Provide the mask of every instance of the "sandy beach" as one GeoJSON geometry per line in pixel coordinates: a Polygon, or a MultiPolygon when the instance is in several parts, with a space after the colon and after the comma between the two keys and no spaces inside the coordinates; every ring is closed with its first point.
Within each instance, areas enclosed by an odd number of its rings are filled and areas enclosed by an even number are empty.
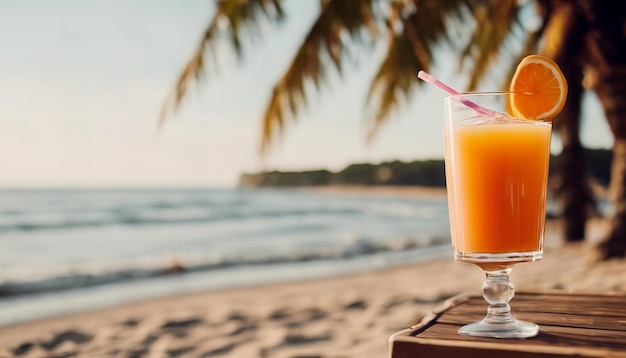
{"type": "MultiPolygon", "coordinates": [[[[471,265],[454,262],[451,252],[448,258],[355,274],[250,287],[209,291],[151,299],[104,309],[55,317],[0,327],[0,357],[301,357],[386,357],[388,353],[388,337],[393,333],[416,323],[430,310],[440,305],[446,299],[461,293],[479,294],[483,276],[481,270],[471,265]]],[[[606,227],[604,220],[594,219],[588,229],[587,243],[564,245],[559,241],[559,221],[548,220],[544,260],[515,266],[512,277],[518,291],[554,290],[604,292],[626,292],[626,259],[597,262],[593,245],[601,236],[606,227]]],[[[444,198],[446,189],[409,187],[405,188],[328,187],[312,189],[318,193],[337,194],[444,198]]],[[[515,299],[511,304],[515,311],[515,299]]]]}
{"type": "MultiPolygon", "coordinates": [[[[0,356],[5,357],[385,357],[388,353],[387,340],[390,334],[415,323],[430,309],[440,305],[443,300],[460,293],[479,293],[483,275],[478,268],[448,259],[440,259],[435,261],[346,276],[185,295],[151,300],[90,312],[24,323],[0,328],[0,356]]],[[[513,279],[518,291],[554,289],[572,291],[626,291],[626,260],[596,262],[588,243],[548,249],[542,261],[518,265],[513,271],[513,279]]]]}

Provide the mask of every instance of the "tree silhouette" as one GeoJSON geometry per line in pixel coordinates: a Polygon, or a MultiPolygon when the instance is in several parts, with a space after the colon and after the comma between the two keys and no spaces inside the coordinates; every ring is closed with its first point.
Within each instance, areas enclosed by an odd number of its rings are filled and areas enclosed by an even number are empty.
{"type": "MultiPolygon", "coordinates": [[[[485,77],[494,62],[505,54],[511,59],[511,72],[524,55],[541,53],[554,59],[562,68],[569,84],[568,101],[563,111],[554,121],[554,130],[560,136],[563,146],[557,179],[556,191],[565,224],[564,235],[567,241],[583,241],[588,217],[595,209],[595,201],[590,187],[579,134],[580,126],[581,100],[586,89],[596,91],[615,139],[610,189],[615,210],[612,218],[611,233],[599,247],[604,258],[626,255],[626,84],[626,2],[603,0],[533,0],[319,0],[319,14],[292,59],[291,63],[274,87],[262,119],[261,152],[266,152],[277,133],[283,131],[287,122],[297,117],[310,94],[306,84],[313,83],[318,90],[323,90],[329,70],[343,71],[347,44],[364,44],[370,41],[385,41],[387,51],[371,84],[367,102],[373,109],[366,120],[372,135],[388,118],[401,99],[409,99],[412,93],[422,85],[414,77],[419,69],[428,70],[436,60],[434,48],[442,43],[448,43],[458,50],[459,66],[471,73],[467,90],[474,90],[485,77]],[[458,44],[457,33],[471,31],[467,44],[458,44]],[[519,44],[520,51],[513,50],[511,44],[519,44]]],[[[217,0],[215,12],[196,50],[182,72],[171,95],[164,104],[160,118],[161,124],[171,111],[179,106],[191,83],[203,79],[206,56],[220,39],[226,38],[238,55],[244,57],[242,34],[258,32],[262,23],[280,23],[286,16],[282,0],[217,0]]]]}

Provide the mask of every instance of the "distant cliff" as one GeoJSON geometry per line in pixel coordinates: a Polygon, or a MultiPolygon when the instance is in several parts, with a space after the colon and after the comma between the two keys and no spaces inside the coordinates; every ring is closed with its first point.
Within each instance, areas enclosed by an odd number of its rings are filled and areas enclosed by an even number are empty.
{"type": "MultiPolygon", "coordinates": [[[[338,172],[333,172],[326,170],[318,170],[295,172],[288,172],[274,171],[241,175],[239,182],[239,187],[288,187],[338,185],[383,185],[445,187],[444,160],[431,160],[407,162],[396,161],[377,164],[353,164],[338,172]]],[[[603,149],[586,149],[585,152],[591,177],[600,185],[607,186],[610,180],[610,165],[612,158],[612,151],[603,149]]],[[[559,165],[559,156],[551,158],[550,167],[551,173],[559,165]]]]}
{"type": "Polygon", "coordinates": [[[431,186],[445,186],[444,165],[443,160],[427,160],[407,163],[398,161],[388,162],[377,164],[353,164],[338,172],[331,172],[327,170],[319,170],[296,172],[285,172],[275,171],[252,174],[244,174],[240,177],[239,186],[244,187],[284,187],[338,185],[408,185],[431,186]]]}

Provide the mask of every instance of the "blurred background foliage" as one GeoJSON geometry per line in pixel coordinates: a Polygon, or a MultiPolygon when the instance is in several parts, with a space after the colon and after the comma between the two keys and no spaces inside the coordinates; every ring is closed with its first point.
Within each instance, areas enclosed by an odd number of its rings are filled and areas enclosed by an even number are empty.
{"type": "MultiPolygon", "coordinates": [[[[604,257],[626,256],[626,90],[622,84],[626,82],[626,34],[623,30],[626,16],[626,3],[614,1],[512,0],[320,0],[319,14],[280,79],[276,82],[262,118],[261,153],[265,153],[276,135],[284,131],[287,123],[295,120],[305,106],[312,90],[324,91],[328,72],[334,69],[340,73],[347,64],[352,65],[349,48],[354,45],[372,49],[372,42],[385,41],[387,51],[371,83],[366,102],[365,118],[370,138],[382,124],[389,119],[393,109],[423,83],[414,79],[419,69],[428,70],[436,60],[434,49],[445,42],[457,50],[460,70],[470,72],[470,79],[466,89],[473,90],[489,75],[495,61],[501,58],[509,59],[511,71],[527,54],[540,53],[552,58],[561,66],[569,84],[568,102],[562,113],[554,121],[554,128],[564,146],[556,170],[556,192],[564,223],[564,235],[567,242],[584,240],[587,219],[597,212],[583,147],[580,140],[581,104],[584,90],[595,91],[601,103],[615,139],[610,188],[614,211],[610,230],[605,241],[599,247],[604,257]]],[[[217,54],[215,48],[219,39],[226,39],[240,58],[248,56],[243,39],[247,37],[254,41],[264,23],[280,24],[286,16],[282,0],[217,0],[215,13],[162,109],[160,124],[180,105],[192,84],[209,76],[203,70],[217,54]]]]}

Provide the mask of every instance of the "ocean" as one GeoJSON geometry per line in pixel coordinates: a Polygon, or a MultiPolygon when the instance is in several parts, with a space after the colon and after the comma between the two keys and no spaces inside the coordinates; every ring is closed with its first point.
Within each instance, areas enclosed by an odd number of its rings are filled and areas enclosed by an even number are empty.
{"type": "Polygon", "coordinates": [[[444,257],[452,257],[446,199],[442,198],[392,197],[293,190],[249,189],[140,190],[124,189],[94,190],[0,190],[0,325],[110,306],[155,297],[205,290],[283,282],[366,271],[444,257]]]}

